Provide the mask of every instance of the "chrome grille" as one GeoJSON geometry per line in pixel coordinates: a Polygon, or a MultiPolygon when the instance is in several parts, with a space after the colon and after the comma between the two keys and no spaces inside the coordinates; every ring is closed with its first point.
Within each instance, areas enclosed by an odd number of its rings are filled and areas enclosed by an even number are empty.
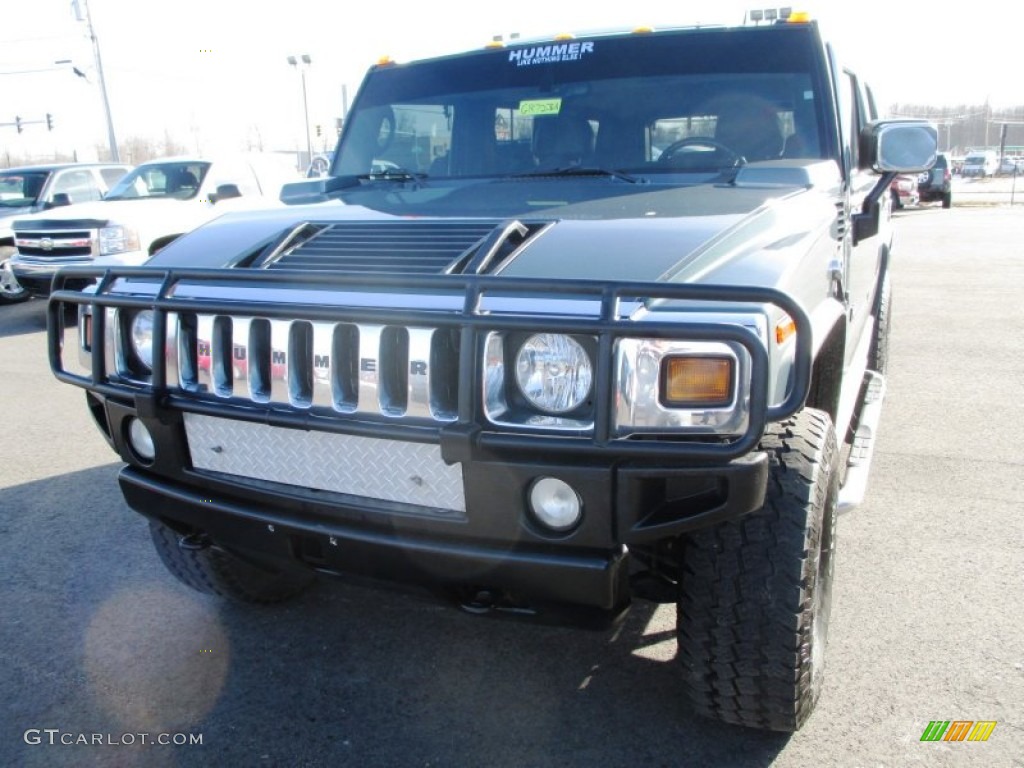
{"type": "Polygon", "coordinates": [[[92,234],[89,230],[56,230],[20,231],[16,232],[15,244],[21,255],[42,258],[55,258],[73,256],[88,256],[94,253],[92,234]]]}
{"type": "Polygon", "coordinates": [[[185,391],[302,409],[320,408],[342,413],[451,422],[457,418],[458,338],[455,330],[375,324],[276,319],[215,314],[169,313],[166,358],[167,381],[185,391]]]}

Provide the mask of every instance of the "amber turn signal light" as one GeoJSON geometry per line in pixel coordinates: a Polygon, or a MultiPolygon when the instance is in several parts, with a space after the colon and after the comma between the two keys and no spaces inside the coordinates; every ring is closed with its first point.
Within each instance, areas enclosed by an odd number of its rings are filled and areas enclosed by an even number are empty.
{"type": "Polygon", "coordinates": [[[663,360],[662,379],[662,403],[667,407],[725,407],[732,401],[733,381],[733,362],[732,358],[716,357],[670,357],[663,360]]]}

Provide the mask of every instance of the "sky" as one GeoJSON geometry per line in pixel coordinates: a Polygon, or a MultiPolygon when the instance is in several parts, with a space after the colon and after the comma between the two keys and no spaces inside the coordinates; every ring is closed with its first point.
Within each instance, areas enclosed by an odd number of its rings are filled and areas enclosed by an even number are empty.
{"type": "MultiPolygon", "coordinates": [[[[305,149],[302,72],[288,64],[287,57],[307,54],[312,61],[304,73],[313,151],[331,146],[346,95],[350,102],[366,69],[384,55],[401,61],[482,47],[496,35],[517,32],[525,37],[600,29],[742,22],[746,9],[768,6],[730,0],[631,0],[625,3],[536,0],[509,0],[503,3],[392,0],[383,4],[346,0],[76,0],[81,12],[88,6],[99,47],[115,136],[121,142],[135,136],[161,143],[166,136],[189,151],[205,153],[260,147],[276,151],[305,149]]],[[[1024,3],[975,0],[960,19],[952,13],[959,6],[916,0],[819,0],[792,6],[812,13],[844,62],[870,82],[883,107],[900,104],[1017,106],[1024,103],[1020,64],[1010,59],[1024,32],[1024,3]]],[[[0,0],[0,150],[13,154],[77,151],[84,160],[97,144],[107,146],[108,132],[88,24],[76,19],[73,0],[0,0]],[[27,122],[20,135],[12,124],[17,115],[27,122]],[[46,130],[46,113],[52,114],[54,130],[46,130]]]]}

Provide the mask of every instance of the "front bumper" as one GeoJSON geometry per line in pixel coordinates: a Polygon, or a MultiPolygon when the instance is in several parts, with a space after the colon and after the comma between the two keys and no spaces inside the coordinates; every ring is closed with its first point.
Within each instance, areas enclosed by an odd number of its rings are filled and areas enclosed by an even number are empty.
{"type": "Polygon", "coordinates": [[[464,512],[427,508],[195,470],[181,413],[164,410],[145,400],[134,404],[88,395],[89,406],[102,431],[129,466],[121,471],[120,484],[129,505],[143,516],[160,519],[181,531],[204,531],[214,543],[262,560],[298,562],[319,570],[454,587],[485,588],[522,595],[529,600],[616,610],[629,601],[629,550],[756,510],[763,503],[768,471],[767,456],[758,452],[714,466],[679,466],[664,462],[579,462],[578,457],[543,452],[541,442],[532,454],[509,452],[498,455],[478,449],[460,466],[466,503],[464,512]],[[535,478],[555,477],[570,484],[580,496],[585,511],[580,525],[568,534],[544,530],[528,513],[527,493],[535,478]],[[142,419],[153,437],[157,457],[149,463],[138,458],[126,438],[130,418],[142,419]]]}
{"type": "MultiPolygon", "coordinates": [[[[131,267],[141,265],[148,259],[148,255],[140,250],[102,257],[82,256],[59,256],[42,258],[17,254],[11,257],[10,267],[18,281],[36,296],[49,296],[53,278],[61,269],[70,268],[104,269],[110,267],[131,267]]],[[[62,283],[62,287],[71,290],[78,290],[95,282],[95,279],[72,278],[62,283]]]]}
{"type": "MultiPolygon", "coordinates": [[[[35,296],[44,297],[50,294],[54,275],[63,267],[87,267],[93,264],[91,257],[68,257],[38,258],[28,257],[17,254],[10,259],[10,267],[19,283],[35,296]]],[[[86,279],[76,279],[65,286],[71,289],[80,289],[95,281],[86,279]]]]}

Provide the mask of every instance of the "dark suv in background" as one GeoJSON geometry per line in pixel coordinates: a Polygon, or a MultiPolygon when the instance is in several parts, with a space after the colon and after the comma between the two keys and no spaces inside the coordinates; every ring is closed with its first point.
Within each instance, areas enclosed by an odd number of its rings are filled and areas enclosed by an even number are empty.
{"type": "Polygon", "coordinates": [[[935,163],[928,171],[923,172],[918,178],[918,190],[920,202],[942,201],[942,208],[951,208],[951,189],[952,167],[949,156],[944,153],[938,153],[935,163]]]}

